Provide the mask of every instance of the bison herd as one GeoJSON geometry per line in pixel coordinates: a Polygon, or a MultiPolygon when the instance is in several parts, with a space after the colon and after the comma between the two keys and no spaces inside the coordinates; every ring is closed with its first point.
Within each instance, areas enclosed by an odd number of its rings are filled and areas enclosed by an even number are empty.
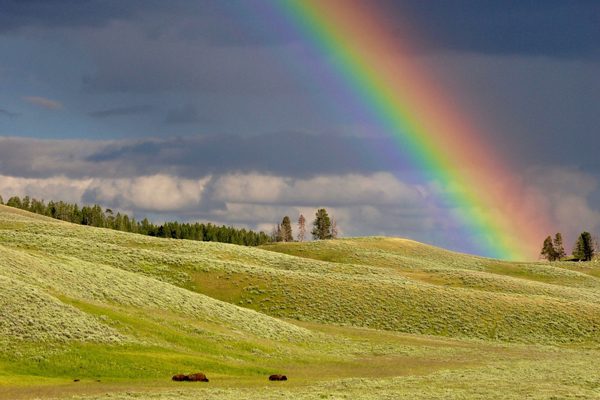
{"type": "MultiPolygon", "coordinates": [[[[173,375],[172,379],[173,381],[182,382],[180,381],[199,382],[210,382],[204,373],[195,373],[187,375],[181,374],[173,375]]],[[[269,375],[269,381],[287,381],[287,376],[279,374],[269,375]]]]}
{"type": "Polygon", "coordinates": [[[180,381],[199,382],[209,382],[209,380],[208,379],[204,373],[194,373],[188,375],[180,374],[174,375],[172,378],[173,381],[180,381]]]}

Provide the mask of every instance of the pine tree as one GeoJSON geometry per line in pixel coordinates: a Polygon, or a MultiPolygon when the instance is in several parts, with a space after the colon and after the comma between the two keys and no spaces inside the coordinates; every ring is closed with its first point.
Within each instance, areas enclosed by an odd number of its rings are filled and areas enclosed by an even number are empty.
{"type": "Polygon", "coordinates": [[[29,196],[24,196],[22,200],[21,207],[24,210],[29,210],[30,206],[31,200],[29,196]]]}
{"type": "Polygon", "coordinates": [[[9,198],[6,204],[8,206],[16,208],[20,208],[22,207],[22,203],[20,198],[18,196],[14,196],[10,198],[9,198]]]}
{"type": "Polygon", "coordinates": [[[0,205],[3,205],[4,203],[2,196],[0,194],[0,205]]]}
{"type": "Polygon", "coordinates": [[[283,238],[281,226],[282,225],[278,224],[277,225],[275,229],[275,240],[276,242],[280,242],[283,241],[283,238]]]}
{"type": "Polygon", "coordinates": [[[574,259],[581,261],[583,260],[585,256],[583,240],[581,234],[576,241],[575,245],[574,246],[572,254],[574,259]]]}
{"type": "Polygon", "coordinates": [[[284,216],[284,217],[281,224],[281,237],[283,242],[289,242],[293,241],[293,236],[290,218],[288,216],[284,216]]]}
{"type": "Polygon", "coordinates": [[[574,258],[581,261],[591,261],[594,256],[595,248],[591,234],[588,232],[582,232],[578,238],[574,247],[573,254],[574,258]]]}
{"type": "Polygon", "coordinates": [[[331,222],[328,214],[326,209],[322,208],[317,211],[315,215],[315,219],[313,223],[312,235],[314,240],[323,240],[332,238],[331,229],[331,222]]]}
{"type": "Polygon", "coordinates": [[[554,261],[556,258],[556,252],[554,248],[551,236],[548,236],[544,241],[543,246],[541,252],[541,256],[548,260],[549,261],[554,261]]]}
{"type": "Polygon", "coordinates": [[[305,240],[306,230],[306,220],[305,218],[301,213],[298,220],[298,236],[297,238],[299,242],[303,242],[305,240]]]}
{"type": "Polygon", "coordinates": [[[553,244],[556,260],[561,260],[561,259],[565,258],[566,254],[563,243],[562,235],[559,231],[557,234],[556,232],[554,239],[553,244]]]}

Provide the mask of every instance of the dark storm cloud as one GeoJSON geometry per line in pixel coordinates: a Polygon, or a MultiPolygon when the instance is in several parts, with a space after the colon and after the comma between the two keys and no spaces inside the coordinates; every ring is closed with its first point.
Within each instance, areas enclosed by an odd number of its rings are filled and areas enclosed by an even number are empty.
{"type": "MultiPolygon", "coordinates": [[[[600,37],[600,3],[596,0],[463,0],[441,1],[403,0],[364,0],[369,7],[383,7],[391,21],[397,21],[402,32],[405,21],[415,28],[414,34],[421,36],[432,48],[496,54],[529,54],[566,57],[598,57],[600,37]]],[[[166,2],[155,0],[45,0],[0,0],[0,33],[27,27],[55,28],[101,27],[115,20],[127,21],[144,28],[149,39],[158,39],[167,30],[176,26],[178,40],[194,42],[202,41],[219,46],[260,46],[287,43],[299,39],[298,32],[293,32],[290,21],[285,21],[275,6],[266,1],[250,0],[219,1],[215,0],[197,2],[180,0],[166,2]]]]}
{"type": "MultiPolygon", "coordinates": [[[[260,93],[302,92],[304,86],[295,84],[289,65],[281,60],[302,60],[302,70],[322,70],[323,66],[310,67],[310,63],[319,63],[306,54],[296,53],[291,43],[307,42],[274,6],[262,1],[205,1],[201,2],[115,1],[104,2],[67,0],[46,2],[3,2],[10,5],[0,26],[36,26],[46,28],[68,26],[83,31],[83,27],[95,26],[100,29],[86,30],[79,39],[86,48],[92,49],[89,54],[94,65],[93,72],[85,73],[82,83],[87,93],[153,93],[171,91],[185,92],[260,93]]],[[[396,20],[401,32],[405,19],[415,28],[414,35],[422,37],[429,50],[451,50],[490,54],[512,54],[586,58],[598,56],[600,37],[600,4],[596,1],[567,1],[547,0],[542,2],[509,0],[401,1],[379,0],[392,22],[396,20]]],[[[377,2],[368,2],[368,6],[377,7],[377,2]]]]}
{"type": "Polygon", "coordinates": [[[289,176],[308,176],[319,174],[379,171],[387,160],[367,158],[357,150],[370,147],[391,145],[384,138],[362,138],[331,135],[314,135],[298,133],[273,133],[248,137],[228,135],[211,135],[179,138],[167,140],[146,140],[133,143],[114,143],[87,157],[86,161],[92,163],[109,163],[118,169],[120,164],[127,166],[126,170],[136,170],[138,175],[165,171],[174,171],[183,177],[194,178],[210,173],[249,171],[283,174],[289,176]]]}
{"type": "Polygon", "coordinates": [[[141,1],[124,1],[110,0],[106,1],[94,0],[0,0],[0,32],[6,32],[26,27],[42,27],[46,28],[63,27],[100,26],[115,18],[125,18],[130,17],[143,5],[141,1]]]}
{"type": "Polygon", "coordinates": [[[117,116],[127,116],[132,115],[147,114],[151,112],[155,108],[150,105],[132,105],[134,106],[118,107],[112,108],[88,113],[89,116],[96,118],[105,118],[117,116]]]}
{"type": "Polygon", "coordinates": [[[170,124],[191,124],[203,122],[210,122],[210,118],[208,118],[202,115],[196,106],[188,104],[181,107],[172,109],[167,112],[165,119],[165,123],[170,124]]]}
{"type": "Polygon", "coordinates": [[[515,169],[533,164],[578,166],[584,170],[600,175],[600,162],[595,149],[600,146],[600,83],[600,63],[590,61],[586,62],[557,58],[445,53],[423,57],[421,66],[437,78],[439,83],[461,106],[465,117],[476,123],[478,134],[512,164],[515,169]]]}
{"type": "Polygon", "coordinates": [[[434,48],[490,54],[515,54],[583,58],[598,58],[600,54],[600,2],[596,0],[463,0],[441,1],[401,0],[388,0],[383,3],[392,20],[396,15],[416,29],[414,33],[422,36],[423,41],[434,48]]]}
{"type": "Polygon", "coordinates": [[[96,165],[83,161],[83,159],[104,147],[108,143],[79,140],[48,140],[14,137],[0,137],[0,175],[8,175],[20,177],[33,178],[46,177],[56,175],[62,175],[70,177],[77,177],[107,173],[100,170],[101,165],[96,165]]]}
{"type": "MultiPolygon", "coordinates": [[[[64,140],[48,140],[17,138],[0,138],[0,175],[20,176],[26,178],[41,178],[60,175],[70,178],[97,177],[127,177],[166,173],[193,179],[213,173],[245,172],[250,171],[269,174],[275,173],[293,177],[304,177],[322,174],[360,173],[381,170],[388,160],[360,157],[365,152],[358,150],[370,147],[387,147],[391,145],[386,139],[349,137],[330,135],[314,135],[294,133],[276,133],[250,137],[215,135],[176,138],[108,141],[64,140]]],[[[395,163],[396,168],[403,167],[395,163]]]]}
{"type": "Polygon", "coordinates": [[[191,41],[202,40],[218,45],[228,46],[277,44],[291,40],[294,35],[279,30],[277,35],[272,34],[277,30],[275,8],[262,0],[208,0],[196,2],[185,0],[171,0],[167,2],[154,0],[0,0],[0,34],[28,27],[51,29],[56,28],[67,28],[102,27],[115,20],[134,22],[142,25],[149,22],[153,26],[146,31],[150,39],[155,39],[161,36],[166,26],[165,20],[176,21],[179,27],[178,34],[179,39],[191,41]],[[241,14],[246,18],[240,19],[241,14]]]}
{"type": "Polygon", "coordinates": [[[18,113],[11,112],[7,110],[3,109],[0,109],[0,116],[4,116],[6,117],[13,118],[19,115],[18,113]]]}
{"type": "Polygon", "coordinates": [[[249,47],[245,46],[221,47],[208,44],[200,40],[196,42],[179,40],[176,32],[166,33],[158,38],[148,38],[145,32],[130,24],[117,24],[108,29],[91,33],[85,39],[88,46],[95,49],[91,55],[95,65],[95,72],[85,75],[82,82],[86,93],[155,93],[172,91],[192,93],[203,92],[245,94],[263,94],[304,92],[303,85],[297,83],[290,74],[289,67],[281,60],[292,59],[298,56],[293,49],[285,47],[249,47]]]}

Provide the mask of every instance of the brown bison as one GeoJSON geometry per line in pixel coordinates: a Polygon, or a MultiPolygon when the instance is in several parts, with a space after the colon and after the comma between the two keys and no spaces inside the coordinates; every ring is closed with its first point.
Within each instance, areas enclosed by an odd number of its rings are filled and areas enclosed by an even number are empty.
{"type": "Polygon", "coordinates": [[[277,374],[273,374],[275,375],[270,375],[269,378],[270,381],[287,381],[287,377],[285,375],[277,374]]]}
{"type": "Polygon", "coordinates": [[[195,373],[193,374],[188,375],[188,380],[193,382],[197,381],[204,382],[210,382],[204,373],[195,373]]]}
{"type": "Polygon", "coordinates": [[[184,381],[197,382],[199,381],[204,382],[210,382],[204,373],[194,373],[188,375],[180,374],[174,375],[172,378],[173,381],[184,381]]]}

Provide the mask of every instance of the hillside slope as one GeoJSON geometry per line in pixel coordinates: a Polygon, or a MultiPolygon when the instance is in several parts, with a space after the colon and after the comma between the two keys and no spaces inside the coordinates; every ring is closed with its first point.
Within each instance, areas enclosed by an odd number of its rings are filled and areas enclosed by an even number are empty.
{"type": "Polygon", "coordinates": [[[131,272],[151,278],[152,285],[138,277],[140,289],[166,283],[275,316],[318,322],[343,324],[402,332],[535,343],[600,342],[600,279],[592,275],[544,264],[509,263],[453,253],[405,240],[372,238],[296,244],[270,245],[268,249],[297,255],[310,254],[310,259],[275,252],[218,243],[202,243],[179,240],[166,240],[49,221],[20,214],[4,212],[1,216],[2,224],[12,228],[0,230],[0,245],[17,261],[19,251],[26,249],[28,259],[4,267],[9,276],[21,276],[22,282],[43,284],[66,295],[90,301],[105,299],[123,305],[134,305],[159,303],[176,311],[188,301],[189,291],[172,291],[167,298],[146,298],[133,288],[135,295],[128,294],[127,283],[131,272]],[[111,293],[97,293],[89,286],[103,280],[120,289],[111,293]],[[85,278],[77,279],[79,287],[69,284],[61,286],[61,282],[70,282],[69,274],[85,278]],[[36,264],[35,256],[43,252],[43,265],[36,264]],[[53,276],[44,275],[45,268],[54,268],[53,276]]]}
{"type": "MultiPolygon", "coordinates": [[[[481,394],[494,395],[498,383],[497,370],[539,370],[520,385],[514,383],[511,396],[521,398],[531,384],[544,386],[549,373],[562,364],[566,373],[586,377],[583,383],[556,376],[562,383],[551,387],[564,393],[593,394],[600,384],[591,367],[597,360],[600,343],[600,284],[594,268],[571,270],[562,265],[507,263],[448,252],[406,240],[377,238],[272,245],[262,249],[223,244],[161,239],[70,224],[0,206],[0,398],[21,399],[60,397],[78,394],[100,398],[93,393],[124,392],[109,398],[136,398],[135,390],[153,391],[152,399],[196,398],[198,391],[172,392],[171,374],[201,370],[210,374],[212,384],[222,389],[201,393],[205,398],[278,397],[321,398],[326,393],[352,392],[361,397],[371,395],[375,386],[393,398],[415,398],[415,393],[443,396],[442,382],[450,375],[456,382],[456,398],[464,398],[472,380],[482,381],[481,394]],[[263,387],[266,375],[276,372],[289,373],[293,378],[286,390],[275,392],[263,387]]],[[[520,378],[507,373],[506,381],[520,378]]]]}

